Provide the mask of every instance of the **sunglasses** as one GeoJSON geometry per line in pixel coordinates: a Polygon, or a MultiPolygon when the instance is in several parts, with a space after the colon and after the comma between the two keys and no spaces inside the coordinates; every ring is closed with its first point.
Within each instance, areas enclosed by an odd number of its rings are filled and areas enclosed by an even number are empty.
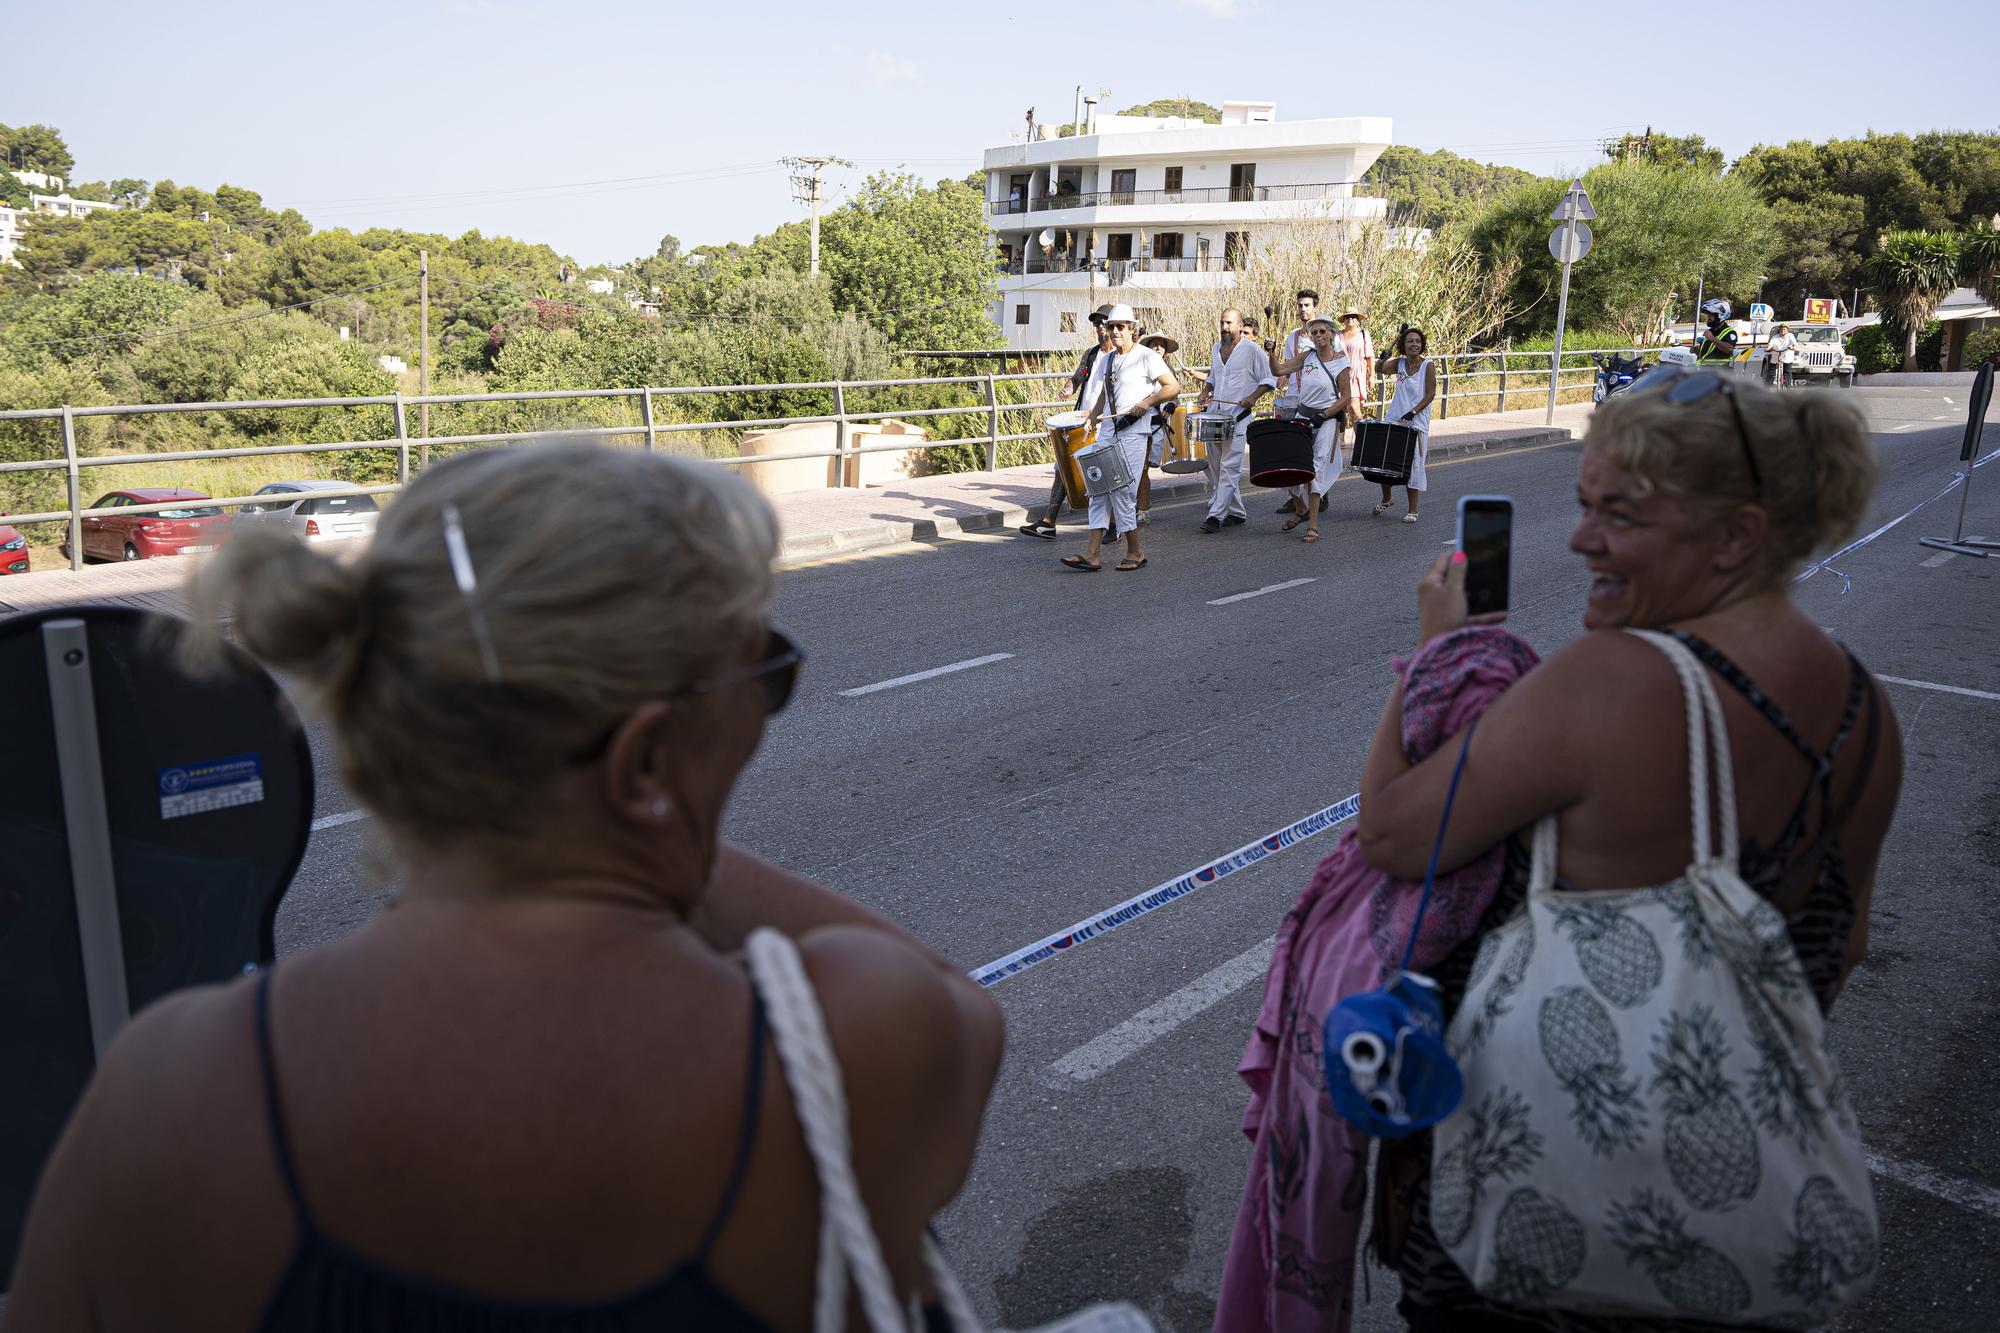
{"type": "Polygon", "coordinates": [[[1668,402],[1683,406],[1699,402],[1719,392],[1727,399],[1742,449],[1757,495],[1761,498],[1762,482],[1761,473],[1749,433],[1737,399],[1736,386],[1716,370],[1685,372],[1674,375],[1657,375],[1657,368],[1633,387],[1638,392],[1660,392],[1668,402]]]}
{"type": "MultiPolygon", "coordinates": [[[[802,648],[780,630],[767,627],[765,656],[753,666],[682,686],[661,696],[662,701],[671,702],[712,692],[734,685],[761,679],[763,683],[765,717],[775,716],[787,706],[793,694],[804,655],[802,648]]],[[[592,741],[569,756],[568,763],[575,765],[587,765],[602,757],[625,720],[621,719],[592,741]]]]}

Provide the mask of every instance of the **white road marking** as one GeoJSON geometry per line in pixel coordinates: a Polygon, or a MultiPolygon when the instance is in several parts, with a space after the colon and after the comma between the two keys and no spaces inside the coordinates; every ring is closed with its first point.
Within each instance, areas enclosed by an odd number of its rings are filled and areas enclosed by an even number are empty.
{"type": "Polygon", "coordinates": [[[1928,568],[1936,568],[1955,558],[1956,552],[1941,552],[1921,562],[1921,567],[1928,568]]]}
{"type": "Polygon", "coordinates": [[[2000,1191],[1914,1163],[1870,1152],[1867,1156],[1869,1166],[1876,1174],[1969,1211],[2000,1219],[2000,1191]]]}
{"type": "Polygon", "coordinates": [[[1009,653],[995,653],[858,687],[843,690],[839,693],[845,697],[858,697],[1010,659],[1015,655],[1009,653]]]}
{"type": "Polygon", "coordinates": [[[1314,578],[1305,577],[1265,586],[1258,589],[1211,600],[1206,604],[1213,606],[1222,606],[1272,593],[1306,585],[1318,581],[1314,578]]]}
{"type": "Polygon", "coordinates": [[[369,818],[370,811],[356,809],[316,819],[311,823],[311,831],[316,832],[369,818]]]}
{"type": "Polygon", "coordinates": [[[1104,1073],[1265,974],[1272,955],[1275,939],[1271,936],[1082,1046],[1073,1050],[1050,1066],[1052,1071],[1075,1082],[1086,1082],[1104,1073]]]}
{"type": "Polygon", "coordinates": [[[1928,424],[1921,422],[1908,422],[1890,428],[1895,431],[1905,431],[1923,428],[1928,424]]]}
{"type": "Polygon", "coordinates": [[[2000,701],[2000,692],[1994,692],[1884,675],[1877,678],[1885,682],[1909,687],[1996,701],[2000,701]]]}

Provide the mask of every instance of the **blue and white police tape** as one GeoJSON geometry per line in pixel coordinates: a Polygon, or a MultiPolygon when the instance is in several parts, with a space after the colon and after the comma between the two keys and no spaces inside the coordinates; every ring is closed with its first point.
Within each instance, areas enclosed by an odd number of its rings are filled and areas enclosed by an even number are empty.
{"type": "Polygon", "coordinates": [[[1361,803],[1357,793],[1173,880],[1160,884],[1108,909],[969,972],[982,987],[990,987],[1065,952],[1086,941],[1136,919],[1355,817],[1361,803]]]}

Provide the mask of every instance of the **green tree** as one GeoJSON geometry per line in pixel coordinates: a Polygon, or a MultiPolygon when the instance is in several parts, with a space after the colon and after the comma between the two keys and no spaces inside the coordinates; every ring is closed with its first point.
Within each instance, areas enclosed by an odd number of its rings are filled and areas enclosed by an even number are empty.
{"type": "MultiPolygon", "coordinates": [[[[1612,328],[1629,337],[1645,333],[1671,289],[1691,296],[1699,275],[1710,293],[1752,295],[1777,241],[1771,209],[1743,181],[1636,161],[1601,164],[1583,178],[1598,212],[1593,252],[1573,268],[1568,320],[1572,328],[1612,328]]],[[[1553,330],[1561,269],[1546,253],[1552,213],[1566,183],[1550,179],[1519,187],[1494,202],[1473,225],[1470,240],[1490,265],[1505,260],[1519,261],[1510,286],[1510,332],[1520,338],[1553,330]]]]}
{"type": "Polygon", "coordinates": [[[69,177],[74,167],[74,159],[56,127],[40,124],[12,128],[0,123],[0,162],[17,168],[69,177]]]}
{"type": "Polygon", "coordinates": [[[1649,128],[1644,134],[1627,133],[1605,147],[1606,157],[1614,161],[1645,161],[1656,165],[1689,167],[1709,176],[1721,176],[1728,160],[1721,150],[1709,146],[1701,135],[1676,136],[1656,134],[1649,128]]]}
{"type": "Polygon", "coordinates": [[[1904,371],[1914,371],[1917,367],[1919,333],[1958,282],[1961,259],[1957,235],[1908,229],[1885,234],[1880,251],[1868,257],[1865,265],[1887,318],[1902,331],[1904,339],[1904,371]]]}
{"type": "Polygon", "coordinates": [[[947,180],[925,189],[911,175],[878,173],[869,177],[855,197],[825,218],[822,233],[822,267],[830,282],[836,309],[853,313],[880,327],[897,349],[997,347],[1001,337],[986,310],[996,293],[997,279],[984,221],[984,201],[979,191],[963,181],[947,180]]]}
{"type": "Polygon", "coordinates": [[[0,203],[12,208],[24,209],[29,207],[31,191],[27,185],[8,171],[0,168],[0,203]]]}
{"type": "Polygon", "coordinates": [[[127,274],[99,273],[57,291],[31,297],[15,309],[0,336],[0,346],[17,365],[29,369],[45,360],[98,366],[137,347],[148,332],[177,322],[194,295],[186,286],[127,274]]]}
{"type": "Polygon", "coordinates": [[[1365,173],[1362,183],[1386,198],[1391,216],[1400,222],[1406,215],[1416,225],[1438,230],[1476,214],[1484,204],[1507,190],[1537,179],[1530,173],[1513,167],[1486,165],[1445,150],[1428,151],[1391,144],[1365,173]]]}
{"type": "Polygon", "coordinates": [[[1218,124],[1222,121],[1220,109],[1205,102],[1185,97],[1157,99],[1125,109],[1119,115],[1132,116],[1193,119],[1211,124],[1218,124]]]}
{"type": "Polygon", "coordinates": [[[1989,304],[2000,306],[2000,227],[1989,220],[1980,220],[1973,228],[1962,236],[1960,249],[1964,280],[1989,304]]]}

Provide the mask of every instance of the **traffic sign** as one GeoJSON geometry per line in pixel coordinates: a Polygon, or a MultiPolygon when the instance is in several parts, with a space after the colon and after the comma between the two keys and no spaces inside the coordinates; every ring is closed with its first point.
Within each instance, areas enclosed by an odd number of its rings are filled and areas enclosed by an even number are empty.
{"type": "Polygon", "coordinates": [[[1575,263],[1588,255],[1595,241],[1590,227],[1585,223],[1578,221],[1559,226],[1551,233],[1548,244],[1550,255],[1558,261],[1566,264],[1575,263]]]}
{"type": "Polygon", "coordinates": [[[1774,310],[1769,304],[1761,303],[1754,303],[1749,307],[1748,318],[1754,323],[1770,322],[1774,316],[1774,310]]]}
{"type": "Polygon", "coordinates": [[[1580,180],[1573,180],[1551,215],[1552,220],[1560,222],[1572,220],[1583,221],[1593,220],[1598,216],[1580,180]]]}

